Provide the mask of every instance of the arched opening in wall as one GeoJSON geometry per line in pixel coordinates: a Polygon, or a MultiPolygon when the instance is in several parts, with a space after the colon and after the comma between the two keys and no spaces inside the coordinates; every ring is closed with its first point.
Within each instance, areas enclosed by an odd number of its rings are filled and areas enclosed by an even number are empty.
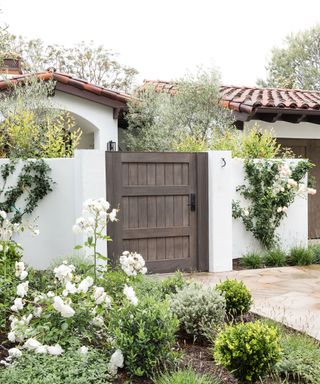
{"type": "Polygon", "coordinates": [[[74,129],[76,129],[80,128],[82,132],[82,133],[79,145],[78,144],[77,149],[94,149],[95,147],[94,142],[95,144],[95,137],[98,133],[98,131],[97,127],[88,120],[84,118],[81,116],[69,111],[69,112],[74,119],[75,121],[75,125],[74,129]]]}

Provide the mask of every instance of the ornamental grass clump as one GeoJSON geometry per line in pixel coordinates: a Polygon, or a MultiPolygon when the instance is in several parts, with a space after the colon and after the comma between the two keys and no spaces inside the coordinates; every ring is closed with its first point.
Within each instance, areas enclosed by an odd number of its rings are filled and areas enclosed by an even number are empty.
{"type": "Polygon", "coordinates": [[[246,314],[250,309],[252,302],[252,297],[250,292],[243,282],[232,279],[228,279],[216,285],[216,290],[220,292],[224,296],[226,303],[226,309],[227,315],[231,317],[235,317],[246,314]]]}
{"type": "Polygon", "coordinates": [[[178,292],[170,298],[170,304],[171,310],[177,317],[179,321],[181,331],[194,338],[206,338],[208,330],[214,331],[222,325],[226,314],[226,303],[224,297],[215,289],[205,287],[201,285],[191,284],[178,292]]]}
{"type": "Polygon", "coordinates": [[[294,247],[290,250],[288,260],[291,265],[295,265],[302,266],[309,265],[315,263],[316,259],[315,260],[315,255],[310,248],[300,247],[294,247]]]}
{"type": "Polygon", "coordinates": [[[263,268],[264,264],[263,263],[263,259],[261,254],[253,252],[252,252],[243,256],[240,263],[241,263],[242,266],[247,269],[256,269],[263,268]]]}
{"type": "Polygon", "coordinates": [[[287,256],[285,252],[279,248],[275,248],[268,251],[263,255],[264,264],[268,267],[281,267],[286,265],[287,263],[287,256]]]}
{"type": "Polygon", "coordinates": [[[226,368],[238,379],[240,383],[255,383],[268,373],[281,358],[280,338],[276,327],[270,326],[259,321],[256,322],[242,323],[226,327],[216,338],[214,350],[214,358],[216,362],[226,368]]]}

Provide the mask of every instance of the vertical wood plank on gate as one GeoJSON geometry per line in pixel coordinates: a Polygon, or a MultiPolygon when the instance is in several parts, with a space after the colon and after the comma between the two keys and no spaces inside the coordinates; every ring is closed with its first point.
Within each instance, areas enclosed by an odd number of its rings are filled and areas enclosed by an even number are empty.
{"type": "Polygon", "coordinates": [[[156,177],[155,170],[156,168],[154,163],[147,163],[147,185],[155,185],[156,183],[156,177]]]}
{"type": "Polygon", "coordinates": [[[173,165],[174,183],[174,185],[182,185],[182,164],[180,163],[178,163],[173,165]]]}
{"type": "Polygon", "coordinates": [[[128,174],[129,172],[129,180],[128,185],[138,185],[138,164],[136,163],[129,163],[129,169],[128,174]]]}

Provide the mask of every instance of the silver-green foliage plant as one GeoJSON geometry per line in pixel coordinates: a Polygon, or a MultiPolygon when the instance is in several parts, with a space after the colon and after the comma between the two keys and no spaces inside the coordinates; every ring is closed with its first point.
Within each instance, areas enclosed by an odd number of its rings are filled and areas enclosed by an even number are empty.
{"type": "Polygon", "coordinates": [[[208,329],[215,329],[223,323],[226,313],[226,303],[224,297],[219,292],[214,289],[195,284],[191,284],[181,290],[170,298],[170,304],[171,310],[177,317],[180,323],[181,330],[194,338],[199,338],[206,337],[208,329]]]}
{"type": "Polygon", "coordinates": [[[254,322],[241,323],[231,326],[227,326],[216,338],[214,350],[214,357],[216,362],[229,370],[238,379],[240,383],[253,383],[257,381],[267,374],[278,361],[280,361],[281,355],[280,339],[277,328],[263,323],[259,321],[254,322]]]}
{"type": "Polygon", "coordinates": [[[284,334],[281,338],[281,346],[283,351],[281,360],[275,365],[275,370],[279,375],[288,379],[294,379],[294,382],[316,384],[320,384],[320,346],[316,341],[306,335],[292,334],[284,334]]]}
{"type": "Polygon", "coordinates": [[[44,354],[25,353],[16,362],[6,369],[0,369],[0,382],[8,384],[50,384],[54,383],[91,384],[106,384],[112,382],[108,370],[108,358],[105,353],[96,349],[91,349],[85,355],[77,351],[69,351],[61,356],[51,356],[44,354]]]}
{"type": "Polygon", "coordinates": [[[183,370],[179,370],[175,372],[171,373],[166,373],[162,374],[159,378],[155,380],[155,384],[218,384],[221,382],[208,375],[203,375],[195,372],[190,368],[183,370]]]}
{"type": "Polygon", "coordinates": [[[308,161],[300,161],[296,164],[287,164],[280,160],[257,160],[249,159],[244,162],[245,178],[246,184],[240,185],[235,189],[247,200],[248,208],[242,207],[239,201],[234,201],[232,206],[233,218],[241,218],[246,230],[252,233],[255,238],[268,250],[278,245],[279,239],[277,238],[276,231],[283,219],[287,214],[288,207],[292,204],[297,195],[314,194],[316,191],[312,188],[307,188],[304,181],[305,176],[312,166],[308,161]]]}
{"type": "Polygon", "coordinates": [[[199,69],[195,75],[189,73],[180,79],[174,81],[176,89],[174,96],[168,93],[159,93],[152,83],[143,90],[137,94],[137,98],[129,101],[129,110],[126,118],[128,122],[128,129],[125,133],[124,144],[128,150],[143,151],[167,151],[174,150],[178,143],[190,136],[202,141],[208,141],[214,136],[230,128],[233,121],[230,110],[221,107],[219,90],[220,82],[220,77],[215,69],[199,69]]]}

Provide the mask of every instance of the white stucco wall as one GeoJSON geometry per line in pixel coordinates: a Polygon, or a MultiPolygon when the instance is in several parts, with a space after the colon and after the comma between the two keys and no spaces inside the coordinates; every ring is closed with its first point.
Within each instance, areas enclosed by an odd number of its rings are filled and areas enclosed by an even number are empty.
{"type": "MultiPolygon", "coordinates": [[[[55,92],[54,100],[57,105],[71,112],[79,121],[78,123],[80,127],[84,128],[85,135],[94,131],[94,149],[106,150],[107,142],[111,140],[116,142],[118,145],[118,120],[113,118],[113,108],[108,107],[82,98],[77,96],[70,95],[60,91],[55,92]]],[[[85,139],[88,144],[91,145],[91,138],[87,137],[85,139]]]]}
{"type": "MultiPolygon", "coordinates": [[[[38,217],[38,222],[40,235],[35,237],[28,232],[18,235],[15,239],[24,247],[24,261],[36,268],[43,269],[49,266],[54,259],[69,255],[74,253],[73,247],[83,241],[82,237],[73,234],[72,229],[75,219],[81,215],[82,204],[85,199],[92,198],[106,197],[105,162],[104,157],[106,151],[90,150],[81,150],[75,152],[75,157],[71,159],[47,159],[45,160],[52,169],[51,174],[52,179],[56,182],[52,192],[45,197],[39,204],[38,208],[34,211],[33,218],[38,217]]],[[[100,244],[99,252],[106,254],[106,244],[100,244]]],[[[14,185],[17,178],[12,178],[9,184],[14,185]]],[[[7,160],[0,160],[0,165],[4,163],[7,160]]]]}
{"type": "Polygon", "coordinates": [[[244,132],[246,132],[252,128],[256,123],[261,129],[271,131],[272,130],[275,137],[282,138],[295,138],[316,139],[320,139],[320,125],[304,122],[296,124],[283,121],[277,121],[273,123],[268,123],[268,122],[252,120],[244,123],[244,132]]]}
{"type": "MultiPolygon", "coordinates": [[[[248,252],[261,251],[260,244],[254,238],[251,233],[246,231],[241,219],[232,219],[232,200],[239,200],[244,207],[246,203],[236,190],[237,186],[243,184],[245,175],[243,167],[243,159],[231,159],[231,153],[227,151],[213,151],[209,153],[209,271],[213,272],[228,271],[232,269],[232,260],[241,257],[248,252]]],[[[278,231],[279,236],[281,240],[281,245],[285,250],[298,245],[307,246],[308,230],[308,203],[306,198],[301,197],[297,197],[292,205],[288,209],[287,217],[283,219],[278,231]]]]}
{"type": "MultiPolygon", "coordinates": [[[[308,232],[308,206],[307,197],[297,196],[293,204],[289,206],[287,214],[277,231],[281,242],[280,245],[284,250],[287,250],[294,246],[307,246],[308,232]]],[[[256,251],[261,251],[262,249],[258,241],[253,237],[251,233],[246,231],[241,219],[232,219],[233,246],[232,255],[233,259],[242,257],[245,253],[256,251]]],[[[243,164],[243,159],[232,159],[232,180],[231,184],[232,192],[232,200],[236,200],[240,201],[241,206],[245,207],[247,202],[236,190],[237,186],[244,184],[244,180],[245,174],[243,164]]],[[[297,163],[299,160],[290,160],[289,163],[297,163]]]]}

